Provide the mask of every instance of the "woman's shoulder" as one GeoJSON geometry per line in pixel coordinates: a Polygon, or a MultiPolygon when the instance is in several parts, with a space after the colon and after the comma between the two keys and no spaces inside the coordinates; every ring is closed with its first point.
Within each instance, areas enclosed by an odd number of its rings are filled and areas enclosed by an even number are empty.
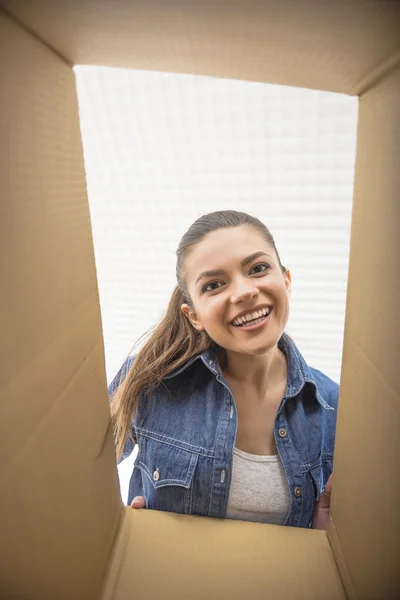
{"type": "Polygon", "coordinates": [[[335,409],[338,403],[339,389],[339,385],[330,377],[321,371],[310,366],[303,356],[292,338],[285,333],[280,340],[281,349],[285,352],[288,362],[289,369],[288,374],[292,388],[296,389],[306,381],[315,385],[317,392],[317,396],[323,401],[335,409]]]}
{"type": "Polygon", "coordinates": [[[338,403],[339,391],[340,388],[338,383],[336,382],[324,373],[317,369],[309,367],[309,369],[315,382],[318,391],[327,403],[334,407],[336,407],[338,403]]]}
{"type": "Polygon", "coordinates": [[[133,362],[134,362],[136,356],[128,356],[111,382],[108,387],[108,392],[110,400],[119,386],[125,379],[133,362]]]}

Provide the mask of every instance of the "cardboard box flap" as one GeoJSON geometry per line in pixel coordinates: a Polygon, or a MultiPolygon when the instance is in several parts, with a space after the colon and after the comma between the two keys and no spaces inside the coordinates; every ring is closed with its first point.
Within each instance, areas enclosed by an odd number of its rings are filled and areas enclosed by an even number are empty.
{"type": "Polygon", "coordinates": [[[125,600],[134,596],[143,600],[189,598],[193,600],[218,600],[222,599],[239,600],[248,596],[255,600],[270,598],[284,600],[339,600],[346,598],[337,567],[325,532],[236,521],[184,516],[154,511],[135,511],[128,507],[125,511],[124,520],[113,561],[109,570],[102,600],[125,600]]]}
{"type": "Polygon", "coordinates": [[[343,555],[357,597],[364,600],[400,598],[400,516],[399,509],[400,477],[400,326],[398,305],[400,296],[400,170],[400,67],[360,98],[356,169],[343,360],[336,443],[331,512],[334,526],[329,533],[337,556],[343,555]]]}
{"type": "Polygon", "coordinates": [[[336,0],[332,2],[317,0],[250,0],[246,2],[235,0],[189,2],[185,0],[154,0],[147,2],[136,0],[98,0],[94,3],[88,0],[1,0],[2,5],[73,64],[87,64],[200,74],[358,94],[370,83],[369,76],[372,72],[375,80],[393,64],[393,55],[400,50],[400,3],[389,0],[336,0]]]}
{"type": "Polygon", "coordinates": [[[7,59],[0,61],[2,138],[0,168],[1,285],[0,438],[0,510],[2,526],[0,540],[0,598],[23,598],[92,599],[98,594],[122,510],[112,438],[108,435],[109,415],[100,314],[79,125],[74,72],[58,57],[0,12],[1,55],[7,59]]]}

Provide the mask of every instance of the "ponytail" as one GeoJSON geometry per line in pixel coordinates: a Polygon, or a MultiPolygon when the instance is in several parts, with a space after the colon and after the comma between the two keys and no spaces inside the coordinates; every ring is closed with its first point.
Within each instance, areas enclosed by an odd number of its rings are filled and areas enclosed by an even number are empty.
{"type": "Polygon", "coordinates": [[[112,396],[111,408],[112,424],[114,430],[117,458],[120,459],[127,441],[134,441],[131,423],[140,398],[145,395],[151,396],[152,391],[162,383],[163,378],[178,368],[195,355],[202,353],[205,349],[211,345],[211,340],[204,331],[197,331],[182,312],[181,306],[186,300],[178,285],[173,292],[165,315],[135,358],[130,367],[122,370],[119,384],[112,396]]]}

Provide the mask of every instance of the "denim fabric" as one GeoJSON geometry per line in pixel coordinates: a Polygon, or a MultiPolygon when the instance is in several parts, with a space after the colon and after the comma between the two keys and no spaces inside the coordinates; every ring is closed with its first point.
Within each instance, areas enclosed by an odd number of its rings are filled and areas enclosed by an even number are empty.
{"type": "MultiPolygon", "coordinates": [[[[237,411],[233,396],[219,366],[215,350],[211,348],[194,357],[165,379],[163,383],[153,394],[152,400],[142,399],[132,425],[139,448],[129,486],[128,504],[136,495],[144,496],[147,508],[178,513],[225,518],[231,479],[233,456],[237,427],[237,411]]],[[[315,506],[332,471],[339,387],[336,383],[319,371],[308,367],[296,346],[287,334],[283,334],[278,345],[287,357],[288,371],[287,388],[276,415],[274,430],[276,444],[287,478],[290,495],[290,508],[284,522],[286,526],[310,527],[315,506]]],[[[129,357],[109,387],[110,398],[135,358],[129,357]]],[[[133,451],[133,444],[127,442],[123,459],[133,451]]]]}

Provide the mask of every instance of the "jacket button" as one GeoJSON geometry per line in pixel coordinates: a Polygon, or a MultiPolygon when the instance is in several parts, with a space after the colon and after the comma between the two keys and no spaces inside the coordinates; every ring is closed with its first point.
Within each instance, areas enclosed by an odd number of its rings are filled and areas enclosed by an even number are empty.
{"type": "Polygon", "coordinates": [[[295,491],[295,495],[297,498],[301,497],[302,493],[302,491],[301,487],[295,487],[294,493],[295,491]]]}
{"type": "Polygon", "coordinates": [[[282,438],[286,437],[287,436],[287,432],[286,429],[282,428],[280,428],[278,432],[279,436],[282,438]]]}
{"type": "Polygon", "coordinates": [[[160,476],[158,469],[154,471],[153,476],[154,481],[158,481],[160,476]]]}

